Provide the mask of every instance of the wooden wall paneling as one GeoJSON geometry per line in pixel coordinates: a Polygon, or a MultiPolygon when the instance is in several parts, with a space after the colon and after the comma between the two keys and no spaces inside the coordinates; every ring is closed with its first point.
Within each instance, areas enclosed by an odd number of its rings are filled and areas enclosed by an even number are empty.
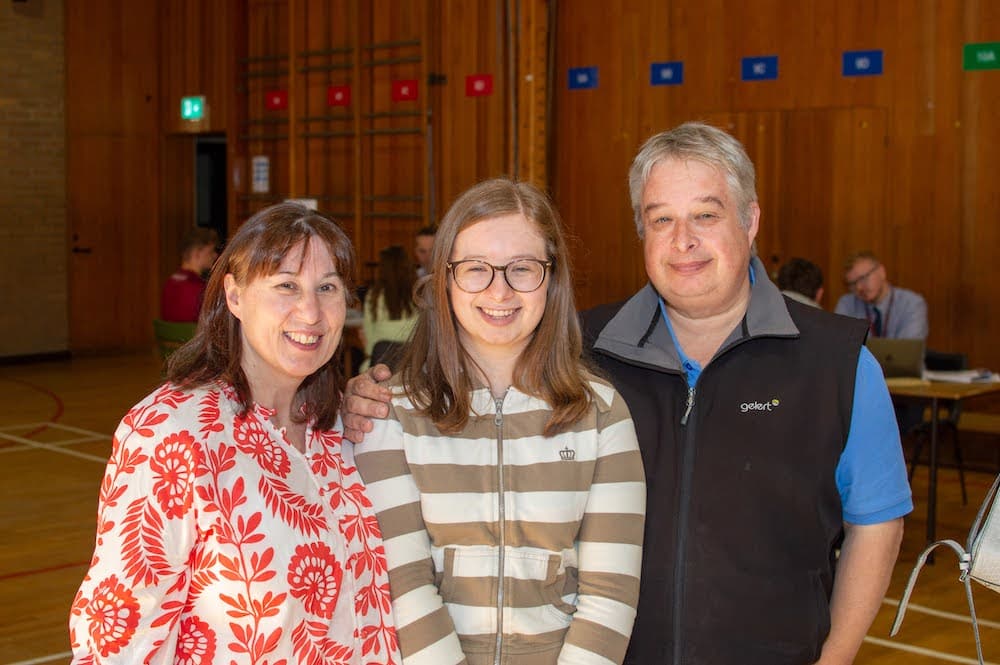
{"type": "Polygon", "coordinates": [[[433,67],[447,78],[440,88],[440,106],[435,110],[434,125],[437,133],[438,213],[438,219],[443,216],[455,198],[472,185],[484,179],[513,173],[513,166],[508,159],[510,129],[508,125],[509,79],[506,43],[508,37],[505,14],[507,3],[479,0],[475,2],[442,2],[440,20],[438,60],[433,67]],[[466,95],[466,76],[488,74],[493,76],[493,91],[491,95],[471,96],[466,95]]]}
{"type": "Polygon", "coordinates": [[[101,0],[91,3],[67,3],[66,12],[67,187],[69,247],[69,342],[72,352],[139,347],[151,340],[150,320],[154,317],[158,289],[159,165],[157,96],[158,92],[158,11],[155,4],[101,0]]]}
{"type": "Polygon", "coordinates": [[[517,101],[516,143],[518,152],[515,173],[520,179],[531,182],[544,190],[548,188],[548,156],[547,152],[549,95],[548,82],[549,58],[549,2],[545,0],[525,0],[519,4],[517,30],[515,86],[517,101]]]}
{"type": "Polygon", "coordinates": [[[364,23],[370,26],[366,43],[361,48],[363,85],[369,89],[364,109],[361,135],[363,144],[362,197],[362,236],[359,240],[359,255],[362,262],[373,263],[380,248],[393,244],[411,246],[414,233],[424,222],[426,174],[425,136],[426,126],[427,82],[423,43],[426,27],[426,4],[416,2],[403,5],[385,1],[371,3],[364,23]],[[415,81],[417,99],[397,101],[392,100],[393,81],[415,81]]]}
{"type": "MultiPolygon", "coordinates": [[[[368,85],[367,68],[363,66],[366,51],[365,46],[369,40],[371,14],[363,9],[365,5],[363,0],[354,0],[351,5],[351,17],[350,24],[353,31],[353,78],[354,84],[352,104],[353,128],[355,137],[353,143],[353,222],[355,247],[358,252],[359,276],[359,284],[363,283],[364,265],[367,260],[361,258],[360,247],[366,228],[363,215],[365,207],[363,201],[364,183],[368,160],[363,131],[367,124],[365,114],[371,103],[370,89],[368,85]]],[[[372,279],[374,279],[374,268],[372,268],[372,279]]]]}
{"type": "Polygon", "coordinates": [[[243,220],[262,208],[284,200],[290,191],[289,138],[289,110],[271,110],[266,107],[267,92],[289,89],[289,17],[287,0],[248,0],[248,56],[243,60],[241,76],[246,85],[247,124],[240,133],[240,142],[245,146],[247,193],[240,197],[239,216],[243,220]],[[252,158],[259,155],[269,158],[269,187],[267,192],[253,192],[252,158]]]}
{"type": "Polygon", "coordinates": [[[300,196],[317,199],[320,209],[331,214],[342,223],[350,236],[355,236],[354,213],[354,144],[357,139],[353,109],[357,107],[357,91],[354,79],[355,40],[352,3],[311,1],[303,4],[303,12],[295,17],[294,29],[302,33],[296,59],[295,76],[303,82],[299,87],[301,114],[296,144],[300,146],[296,158],[302,178],[301,185],[296,188],[300,196]],[[327,95],[329,86],[352,87],[352,103],[347,106],[329,105],[327,95]]]}
{"type": "Polygon", "coordinates": [[[917,212],[902,235],[907,244],[897,254],[900,284],[916,284],[927,300],[929,316],[935,323],[928,344],[931,348],[945,350],[969,348],[958,340],[962,313],[959,308],[961,287],[962,255],[961,228],[963,224],[962,207],[962,183],[963,179],[961,130],[963,17],[965,10],[961,3],[943,6],[935,12],[932,23],[923,31],[934,38],[926,47],[931,61],[929,93],[926,97],[934,101],[926,107],[933,113],[928,117],[927,128],[931,134],[930,159],[924,164],[914,162],[913,167],[924,175],[931,198],[932,217],[925,210],[917,212]],[[950,275],[951,279],[939,280],[937,275],[950,275]],[[926,252],[932,246],[936,251],[926,252]]]}
{"type": "MultiPolygon", "coordinates": [[[[227,169],[231,171],[241,154],[237,137],[243,99],[236,89],[236,61],[245,54],[245,3],[234,0],[206,3],[182,0],[159,3],[161,40],[159,53],[161,138],[162,153],[159,264],[159,283],[163,283],[179,264],[179,241],[196,220],[195,153],[195,134],[225,134],[227,142],[227,169]],[[205,98],[205,117],[199,121],[183,121],[180,116],[181,97],[202,94],[205,98]]],[[[233,229],[237,210],[235,192],[241,183],[227,184],[227,228],[233,229]]]]}
{"type": "Polygon", "coordinates": [[[158,3],[160,10],[161,52],[160,56],[161,94],[160,108],[163,131],[167,133],[221,133],[226,131],[230,104],[233,97],[232,79],[236,48],[236,36],[243,28],[233,20],[237,17],[236,0],[228,0],[207,3],[194,0],[172,0],[158,3]],[[183,96],[204,95],[206,99],[205,118],[200,121],[185,121],[180,118],[180,103],[183,96]]]}
{"type": "MultiPolygon", "coordinates": [[[[446,21],[446,9],[453,4],[452,0],[426,0],[426,23],[423,53],[427,73],[425,138],[426,174],[425,199],[423,203],[424,218],[427,224],[438,224],[451,201],[444,197],[445,182],[443,163],[445,152],[452,143],[446,140],[442,129],[444,120],[449,114],[445,109],[445,98],[448,88],[447,82],[441,83],[441,76],[447,77],[445,65],[445,39],[453,30],[454,26],[446,21]]],[[[406,244],[412,256],[413,238],[406,244]]]]}
{"type": "Polygon", "coordinates": [[[298,172],[298,154],[301,146],[299,140],[302,108],[299,90],[301,86],[296,64],[301,47],[301,33],[295,27],[304,4],[295,0],[287,0],[285,17],[286,40],[287,38],[286,54],[288,65],[284,86],[287,97],[287,107],[285,111],[287,134],[286,146],[288,151],[286,165],[287,177],[284,197],[299,197],[301,192],[302,178],[298,172]]]}
{"type": "Polygon", "coordinates": [[[226,116],[227,166],[227,210],[228,236],[232,236],[236,229],[245,221],[246,197],[250,190],[248,150],[247,142],[240,137],[248,128],[248,80],[245,75],[247,68],[249,48],[249,7],[246,0],[230,0],[231,22],[229,29],[231,36],[230,70],[226,78],[226,93],[229,100],[226,116]]]}
{"type": "Polygon", "coordinates": [[[832,310],[841,295],[847,291],[843,281],[843,263],[849,255],[863,248],[871,248],[880,253],[892,244],[893,230],[884,223],[895,201],[887,184],[890,170],[888,111],[883,108],[854,108],[841,110],[838,114],[831,134],[834,152],[829,182],[832,194],[831,201],[834,233],[829,237],[827,264],[823,266],[826,295],[824,305],[832,310]]]}
{"type": "Polygon", "coordinates": [[[637,62],[627,56],[635,51],[618,25],[607,18],[617,16],[615,2],[601,13],[575,11],[570,2],[557,4],[554,114],[553,123],[553,165],[552,192],[571,237],[578,306],[586,307],[619,299],[646,281],[641,250],[632,218],[627,185],[627,172],[634,151],[646,137],[638,135],[636,120],[639,115],[637,62]],[[593,89],[568,90],[569,68],[599,66],[598,86],[593,89]]]}
{"type": "MultiPolygon", "coordinates": [[[[997,186],[997,175],[1000,171],[1000,124],[996,112],[1000,105],[1000,70],[985,71],[963,71],[960,76],[960,114],[954,135],[961,148],[961,168],[964,175],[957,208],[942,215],[940,221],[952,226],[955,216],[962,222],[957,234],[961,244],[959,264],[955,273],[958,278],[953,297],[958,304],[953,349],[967,349],[972,363],[1000,371],[1000,267],[997,253],[1000,247],[1000,190],[997,186]]],[[[962,25],[962,42],[973,43],[995,41],[1000,33],[1000,3],[980,1],[967,3],[962,25]]]]}
{"type": "Polygon", "coordinates": [[[848,252],[868,246],[884,257],[893,283],[922,292],[930,303],[931,347],[968,351],[973,362],[1000,368],[1000,348],[990,342],[1000,334],[1000,321],[992,313],[1000,295],[995,261],[986,255],[998,245],[994,225],[983,221],[997,218],[996,188],[988,183],[998,161],[996,105],[1000,79],[995,71],[963,72],[962,45],[994,40],[1000,21],[997,3],[914,3],[903,0],[789,3],[778,0],[739,4],[682,0],[667,5],[647,0],[607,2],[600,13],[581,10],[576,3],[560,3],[556,6],[552,182],[557,203],[582,241],[577,252],[578,291],[582,305],[626,296],[643,280],[638,251],[624,251],[630,231],[623,222],[629,212],[622,182],[634,151],[649,134],[690,119],[732,117],[738,122],[756,122],[769,113],[782,113],[772,143],[747,143],[762,176],[760,196],[764,213],[761,244],[780,253],[812,251],[827,268],[828,307],[843,290],[840,264],[848,252]],[[843,77],[841,67],[843,50],[883,49],[884,69],[881,76],[843,77]],[[740,81],[740,59],[748,55],[779,55],[779,80],[753,83],[740,81]],[[649,86],[650,62],[683,60],[686,80],[681,86],[649,86]],[[597,90],[571,91],[565,86],[568,67],[599,65],[600,79],[597,90]],[[828,222],[804,226],[798,217],[809,208],[828,208],[828,222]]]}
{"type": "Polygon", "coordinates": [[[112,36],[115,32],[116,3],[111,0],[86,5],[82,3],[65,3],[66,99],[66,119],[68,136],[106,134],[113,130],[115,117],[114,106],[115,98],[107,94],[96,94],[96,91],[110,91],[117,88],[121,65],[115,56],[119,48],[112,36]],[[89,20],[94,25],[91,30],[84,29],[89,20]]]}
{"type": "MultiPolygon", "coordinates": [[[[179,247],[184,233],[193,226],[196,215],[195,162],[195,140],[193,136],[180,134],[166,136],[162,142],[162,205],[159,237],[160,241],[159,284],[163,284],[172,272],[176,270],[180,263],[179,247]]],[[[155,301],[159,305],[159,292],[155,301]]]]}

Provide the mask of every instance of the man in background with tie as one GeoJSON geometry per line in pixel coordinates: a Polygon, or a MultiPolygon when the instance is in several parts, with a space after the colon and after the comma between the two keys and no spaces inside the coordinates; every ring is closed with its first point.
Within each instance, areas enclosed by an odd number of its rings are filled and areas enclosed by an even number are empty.
{"type": "Polygon", "coordinates": [[[845,263],[845,283],[850,291],[839,299],[835,309],[836,313],[868,320],[870,325],[869,335],[879,337],[917,339],[926,339],[928,335],[927,307],[924,298],[916,292],[891,285],[887,279],[886,268],[872,252],[865,250],[851,255],[845,263]]]}

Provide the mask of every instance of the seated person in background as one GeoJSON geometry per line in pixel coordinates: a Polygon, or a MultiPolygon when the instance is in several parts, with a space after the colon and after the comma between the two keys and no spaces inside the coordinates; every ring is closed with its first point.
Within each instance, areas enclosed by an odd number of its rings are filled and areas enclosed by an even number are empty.
{"type": "Polygon", "coordinates": [[[777,285],[784,295],[799,302],[815,307],[820,307],[819,303],[823,294],[823,277],[821,269],[814,263],[806,259],[796,257],[791,259],[780,268],[777,277],[777,285]]]}
{"type": "Polygon", "coordinates": [[[575,309],[567,249],[555,209],[533,185],[501,179],[482,182],[463,193],[444,217],[434,245],[430,278],[420,281],[416,298],[421,313],[399,371],[389,384],[395,394],[388,419],[378,421],[355,456],[382,528],[404,663],[436,665],[504,663],[514,665],[621,664],[631,632],[638,595],[645,498],[644,474],[633,424],[624,401],[608,382],[591,374],[581,360],[582,336],[575,309]]]}
{"type": "Polygon", "coordinates": [[[850,292],[841,297],[836,306],[835,313],[868,320],[870,328],[869,334],[878,337],[918,339],[926,339],[928,334],[927,306],[923,296],[909,290],[892,286],[888,281],[885,267],[872,252],[865,250],[851,255],[845,263],[845,282],[850,292]]]}
{"type": "Polygon", "coordinates": [[[203,274],[210,270],[217,257],[218,236],[215,230],[203,227],[194,227],[187,231],[181,241],[181,264],[179,269],[169,277],[164,285],[161,298],[161,320],[173,322],[197,322],[206,285],[203,274]]]}
{"type": "Polygon", "coordinates": [[[425,226],[418,230],[415,237],[415,243],[414,252],[418,265],[416,272],[417,278],[422,277],[430,273],[431,258],[431,254],[436,231],[436,226],[425,226]]]}
{"type": "MultiPolygon", "coordinates": [[[[370,358],[375,344],[380,341],[402,342],[408,339],[417,315],[417,311],[412,299],[413,289],[416,277],[405,251],[402,246],[394,245],[380,250],[376,281],[366,295],[363,315],[362,334],[366,357],[370,358]]],[[[367,360],[361,368],[362,371],[367,368],[367,360]]]]}

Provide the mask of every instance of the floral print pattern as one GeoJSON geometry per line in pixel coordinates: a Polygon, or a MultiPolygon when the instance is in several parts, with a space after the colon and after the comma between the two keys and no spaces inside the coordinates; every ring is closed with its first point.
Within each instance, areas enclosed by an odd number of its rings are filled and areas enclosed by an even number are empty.
{"type": "Polygon", "coordinates": [[[301,600],[308,611],[318,616],[328,618],[333,615],[342,580],[342,569],[332,551],[321,542],[308,545],[301,545],[296,548],[295,554],[289,567],[288,580],[292,596],[301,600]]]}
{"type": "Polygon", "coordinates": [[[401,664],[391,610],[386,563],[378,525],[364,487],[338,431],[307,430],[304,454],[289,445],[270,419],[273,412],[258,406],[241,415],[232,388],[223,384],[184,391],[166,383],[130,410],[114,434],[113,449],[100,489],[95,553],[71,610],[70,635],[75,663],[305,665],[401,664]]]}

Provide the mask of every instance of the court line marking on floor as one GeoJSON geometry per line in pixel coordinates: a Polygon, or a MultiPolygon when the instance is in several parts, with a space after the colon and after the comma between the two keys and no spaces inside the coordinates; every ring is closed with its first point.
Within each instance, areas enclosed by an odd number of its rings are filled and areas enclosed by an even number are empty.
{"type": "Polygon", "coordinates": [[[73,656],[73,652],[64,652],[62,653],[54,654],[28,660],[19,661],[11,663],[7,663],[6,665],[37,665],[54,661],[59,659],[70,658],[73,656]]]}
{"type": "MultiPolygon", "coordinates": [[[[964,614],[952,613],[913,603],[908,603],[907,607],[907,611],[914,611],[954,621],[971,624],[971,616],[964,614]]],[[[982,627],[986,627],[996,629],[1000,629],[1000,622],[977,618],[977,623],[982,627]]],[[[887,597],[882,600],[883,604],[895,607],[899,606],[899,600],[887,597]]]]}
{"type": "Polygon", "coordinates": [[[90,430],[53,422],[39,422],[13,425],[8,425],[0,427],[0,433],[12,430],[34,428],[41,426],[51,427],[50,428],[72,432],[80,434],[105,437],[109,435],[90,430]]]}
{"type": "Polygon", "coordinates": [[[0,448],[0,453],[9,453],[35,449],[43,449],[85,459],[107,463],[107,457],[95,456],[64,448],[72,444],[105,441],[109,439],[110,435],[71,426],[54,423],[30,423],[18,425],[11,425],[0,428],[0,440],[10,441],[21,445],[0,448]],[[38,431],[38,427],[49,427],[67,432],[84,435],[80,437],[51,442],[43,442],[9,433],[10,430],[37,428],[31,432],[38,431]]]}
{"type": "MultiPolygon", "coordinates": [[[[70,445],[109,440],[108,436],[88,436],[84,437],[43,442],[49,445],[56,446],[66,446],[70,445]]],[[[0,448],[0,452],[9,452],[19,450],[23,450],[30,447],[28,443],[23,439],[6,435],[0,432],[0,440],[8,440],[23,444],[23,445],[0,448]]],[[[28,440],[31,444],[40,443],[34,440],[28,440]]]]}
{"type": "MultiPolygon", "coordinates": [[[[866,636],[863,642],[887,648],[899,650],[915,654],[931,657],[950,662],[960,663],[968,665],[979,665],[979,660],[975,658],[963,657],[952,654],[885,639],[866,636]]],[[[997,665],[999,664],[989,661],[984,661],[984,665],[997,665]]]]}
{"type": "MultiPolygon", "coordinates": [[[[3,438],[8,438],[19,441],[24,447],[0,449],[1,452],[30,449],[42,449],[66,455],[98,462],[104,464],[108,462],[107,456],[102,457],[80,452],[72,449],[68,449],[55,445],[33,441],[26,439],[4,435],[3,438]]],[[[102,437],[103,440],[109,437],[102,437]]]]}

